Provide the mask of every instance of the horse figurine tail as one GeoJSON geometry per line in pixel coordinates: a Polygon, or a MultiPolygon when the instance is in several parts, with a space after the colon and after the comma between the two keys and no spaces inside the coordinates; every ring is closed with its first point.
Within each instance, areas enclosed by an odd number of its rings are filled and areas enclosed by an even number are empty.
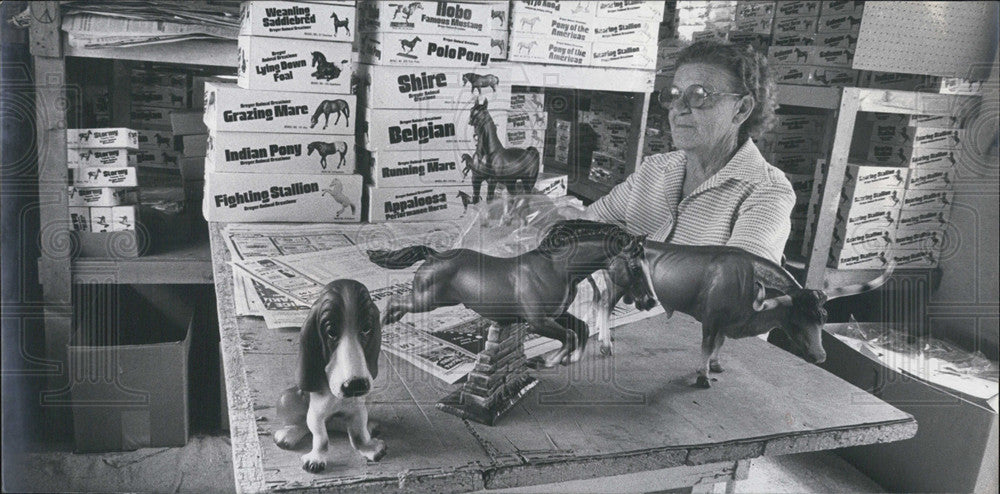
{"type": "Polygon", "coordinates": [[[427,246],[412,246],[393,251],[381,250],[370,250],[367,252],[370,260],[378,266],[389,269],[403,269],[411,266],[417,262],[424,261],[430,255],[437,254],[437,251],[427,246]]]}

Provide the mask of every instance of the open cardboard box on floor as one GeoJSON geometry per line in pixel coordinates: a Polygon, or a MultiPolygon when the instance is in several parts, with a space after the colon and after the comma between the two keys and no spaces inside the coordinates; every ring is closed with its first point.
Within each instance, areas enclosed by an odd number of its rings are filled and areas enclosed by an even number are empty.
{"type": "MultiPolygon", "coordinates": [[[[838,453],[887,490],[898,492],[997,492],[998,448],[998,397],[995,393],[990,397],[976,396],[932,383],[912,373],[889,368],[867,348],[855,348],[831,334],[840,331],[847,324],[827,324],[823,342],[828,358],[821,367],[916,418],[919,427],[915,438],[897,442],[841,449],[838,453]]],[[[851,406],[864,406],[865,395],[860,393],[856,403],[845,404],[844,413],[850,413],[851,406]]]]}
{"type": "Polygon", "coordinates": [[[183,446],[187,443],[189,430],[188,405],[188,360],[195,310],[186,306],[159,307],[148,295],[159,293],[160,287],[149,289],[115,286],[112,288],[95,288],[84,294],[89,300],[77,300],[76,330],[68,347],[71,393],[73,404],[74,444],[76,452],[127,451],[145,447],[183,446]]]}

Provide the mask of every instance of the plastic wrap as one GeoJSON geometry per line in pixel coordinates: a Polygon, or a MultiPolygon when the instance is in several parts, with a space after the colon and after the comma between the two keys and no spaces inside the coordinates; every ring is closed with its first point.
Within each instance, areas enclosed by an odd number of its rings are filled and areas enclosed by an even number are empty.
{"type": "Polygon", "coordinates": [[[580,199],[568,196],[553,198],[542,195],[517,195],[498,198],[488,204],[484,201],[470,207],[467,218],[462,226],[459,240],[456,247],[466,248],[499,257],[514,257],[536,248],[549,227],[558,221],[581,218],[586,211],[580,199]]]}

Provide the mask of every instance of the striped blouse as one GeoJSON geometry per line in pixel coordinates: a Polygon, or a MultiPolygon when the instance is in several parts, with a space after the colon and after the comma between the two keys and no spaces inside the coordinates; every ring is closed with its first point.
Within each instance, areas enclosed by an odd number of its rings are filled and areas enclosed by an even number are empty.
{"type": "Polygon", "coordinates": [[[790,215],[796,199],[790,183],[781,171],[766,162],[753,142],[748,139],[727,164],[688,196],[681,199],[686,163],[684,151],[678,151],[645,157],[639,169],[588,208],[587,216],[597,220],[621,225],[632,234],[647,234],[651,240],[686,245],[725,245],[737,247],[779,263],[790,231],[790,215]]]}

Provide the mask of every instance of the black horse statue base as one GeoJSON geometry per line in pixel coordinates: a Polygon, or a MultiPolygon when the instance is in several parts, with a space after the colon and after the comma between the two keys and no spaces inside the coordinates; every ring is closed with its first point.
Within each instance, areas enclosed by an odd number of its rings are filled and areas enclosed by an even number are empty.
{"type": "Polygon", "coordinates": [[[478,354],[475,366],[460,389],[448,395],[436,404],[437,408],[447,413],[479,423],[492,426],[526,395],[537,383],[536,379],[527,374],[527,368],[523,342],[527,328],[525,324],[518,323],[499,325],[494,323],[489,327],[485,349],[478,354]]]}

